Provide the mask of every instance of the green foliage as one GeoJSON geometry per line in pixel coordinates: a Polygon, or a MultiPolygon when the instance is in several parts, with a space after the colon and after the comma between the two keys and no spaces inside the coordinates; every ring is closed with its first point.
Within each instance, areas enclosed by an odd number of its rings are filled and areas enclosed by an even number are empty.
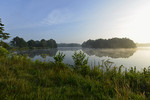
{"type": "Polygon", "coordinates": [[[8,49],[9,48],[11,47],[6,43],[2,41],[0,41],[0,46],[1,46],[8,49]]]}
{"type": "Polygon", "coordinates": [[[46,40],[44,39],[43,38],[40,42],[41,47],[46,47],[47,43],[46,45],[46,40]]]}
{"type": "Polygon", "coordinates": [[[57,48],[57,45],[55,40],[51,39],[47,41],[47,47],[53,48],[57,48]]]}
{"type": "Polygon", "coordinates": [[[11,44],[13,47],[24,48],[22,47],[27,47],[31,49],[38,48],[57,48],[57,46],[56,41],[52,39],[48,40],[43,39],[40,41],[38,41],[30,40],[26,42],[24,39],[17,36],[18,37],[13,38],[12,42],[11,40],[11,44]]]}
{"type": "Polygon", "coordinates": [[[57,48],[57,46],[56,41],[52,39],[48,40],[42,39],[43,40],[39,41],[30,40],[27,42],[29,47],[32,48],[30,47],[41,48],[57,48]]]}
{"type": "Polygon", "coordinates": [[[74,55],[72,57],[74,61],[75,67],[77,70],[78,70],[80,66],[82,66],[87,65],[88,61],[88,58],[85,59],[86,55],[81,51],[78,53],[75,51],[74,55]]]}
{"type": "Polygon", "coordinates": [[[4,49],[6,48],[0,47],[0,56],[7,56],[9,54],[8,50],[4,49]]]}
{"type": "MultiPolygon", "coordinates": [[[[104,61],[101,65],[91,68],[85,63],[77,63],[77,65],[80,65],[80,70],[76,71],[75,69],[71,68],[63,63],[62,63],[64,56],[61,52],[58,54],[55,61],[61,62],[61,64],[56,64],[52,62],[31,61],[27,56],[23,56],[14,54],[10,54],[7,50],[1,47],[0,50],[0,99],[5,100],[9,99],[14,100],[30,99],[39,100],[150,100],[150,73],[149,68],[145,68],[141,71],[137,71],[136,68],[131,68],[126,71],[122,70],[123,65],[118,68],[114,66],[109,60],[104,61]],[[65,66],[63,70],[62,71],[61,66],[65,66]]],[[[74,58],[82,58],[81,60],[86,57],[82,53],[76,53],[74,58]],[[75,57],[80,55],[80,57],[75,57]]]]}
{"type": "Polygon", "coordinates": [[[90,71],[90,69],[88,65],[87,67],[88,62],[88,58],[85,58],[86,56],[81,50],[78,54],[76,51],[72,57],[74,61],[75,67],[74,69],[76,69],[74,70],[80,73],[84,76],[86,76],[90,71]]]}
{"type": "Polygon", "coordinates": [[[135,48],[136,46],[136,44],[131,40],[127,38],[113,38],[111,39],[101,39],[93,40],[89,40],[85,42],[83,42],[82,47],[95,48],[135,48]]]}
{"type": "Polygon", "coordinates": [[[30,48],[36,47],[35,46],[36,44],[34,40],[29,40],[27,43],[29,47],[30,48]]]}
{"type": "Polygon", "coordinates": [[[18,37],[13,38],[12,42],[11,40],[11,45],[15,47],[24,48],[22,47],[27,47],[28,45],[24,39],[17,36],[18,37]]]}
{"type": "Polygon", "coordinates": [[[4,42],[2,41],[7,39],[11,36],[9,36],[10,34],[9,33],[5,33],[4,30],[4,23],[3,25],[0,18],[0,46],[7,47],[9,46],[4,42]]]}
{"type": "Polygon", "coordinates": [[[62,51],[61,53],[59,52],[58,54],[53,57],[56,63],[62,63],[65,56],[65,53],[64,55],[62,51]]]}

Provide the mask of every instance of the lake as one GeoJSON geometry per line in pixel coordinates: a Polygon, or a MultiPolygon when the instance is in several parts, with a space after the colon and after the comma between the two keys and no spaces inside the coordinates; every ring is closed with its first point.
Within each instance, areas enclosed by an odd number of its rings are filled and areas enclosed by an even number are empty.
{"type": "Polygon", "coordinates": [[[72,57],[72,56],[76,50],[78,52],[80,51],[84,52],[89,59],[88,62],[88,63],[92,68],[94,65],[98,65],[102,63],[102,60],[109,60],[115,63],[113,64],[118,67],[118,66],[123,65],[126,67],[124,68],[128,68],[136,66],[137,70],[140,70],[144,68],[144,67],[148,68],[150,65],[150,47],[140,47],[133,49],[93,49],[89,48],[73,47],[60,47],[56,49],[46,49],[38,50],[20,51],[16,53],[21,54],[28,54],[28,55],[33,61],[37,60],[44,61],[44,57],[43,59],[41,55],[42,54],[47,54],[46,58],[45,59],[47,61],[54,61],[53,56],[57,54],[59,53],[57,52],[63,52],[65,54],[64,63],[73,65],[74,63],[72,57]]]}

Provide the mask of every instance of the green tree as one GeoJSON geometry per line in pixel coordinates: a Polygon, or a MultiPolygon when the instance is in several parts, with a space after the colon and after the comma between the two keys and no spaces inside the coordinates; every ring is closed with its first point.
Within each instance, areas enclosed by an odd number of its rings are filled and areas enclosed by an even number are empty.
{"type": "Polygon", "coordinates": [[[85,42],[82,43],[82,47],[93,48],[135,48],[136,46],[136,44],[134,43],[135,42],[127,38],[113,38],[111,39],[103,39],[89,40],[85,42]]]}
{"type": "Polygon", "coordinates": [[[57,45],[55,40],[51,39],[47,41],[47,46],[51,48],[57,48],[57,45]]]}
{"type": "Polygon", "coordinates": [[[22,38],[21,38],[17,36],[18,37],[13,38],[12,42],[11,40],[11,45],[15,47],[20,47],[18,48],[27,47],[28,46],[27,42],[22,38]]]}
{"type": "Polygon", "coordinates": [[[74,61],[75,67],[74,69],[78,72],[82,74],[84,76],[85,76],[89,73],[90,69],[88,65],[87,66],[88,62],[88,58],[86,58],[86,55],[81,51],[77,53],[76,51],[72,57],[74,61]]]}
{"type": "Polygon", "coordinates": [[[11,34],[3,32],[5,31],[4,28],[4,23],[3,25],[0,18],[0,46],[2,46],[6,48],[7,47],[8,47],[7,43],[6,43],[2,40],[5,40],[9,38],[10,36],[9,35],[11,34]]]}
{"type": "Polygon", "coordinates": [[[88,61],[88,58],[84,58],[87,56],[81,51],[78,53],[75,51],[74,55],[72,57],[74,61],[75,66],[77,70],[82,66],[83,66],[87,65],[88,61]]]}
{"type": "Polygon", "coordinates": [[[42,47],[40,45],[40,41],[36,40],[35,43],[35,47],[42,47]]]}
{"type": "Polygon", "coordinates": [[[41,47],[47,47],[47,44],[45,39],[42,39],[40,42],[41,47]]]}
{"type": "Polygon", "coordinates": [[[27,43],[29,47],[35,47],[36,45],[35,41],[33,40],[29,40],[27,43]]]}
{"type": "Polygon", "coordinates": [[[62,63],[65,56],[65,53],[64,55],[62,51],[61,53],[59,52],[58,54],[53,57],[55,61],[55,63],[62,63]]]}

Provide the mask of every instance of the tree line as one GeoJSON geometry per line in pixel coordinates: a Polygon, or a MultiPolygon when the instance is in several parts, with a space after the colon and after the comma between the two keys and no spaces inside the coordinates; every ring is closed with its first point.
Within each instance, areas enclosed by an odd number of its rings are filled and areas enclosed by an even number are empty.
{"type": "Polygon", "coordinates": [[[136,46],[136,45],[131,39],[127,38],[113,38],[109,39],[101,39],[91,40],[91,39],[82,43],[82,47],[91,48],[135,48],[136,46]]]}
{"type": "MultiPolygon", "coordinates": [[[[39,41],[37,40],[38,41],[30,40],[26,42],[24,39],[17,36],[18,37],[13,38],[11,42],[10,41],[10,45],[13,47],[22,48],[30,47],[28,48],[57,48],[57,44],[55,40],[51,39],[47,40],[43,39],[39,41]]],[[[4,25],[1,21],[1,18],[0,20],[0,46],[7,48],[9,48],[9,45],[3,41],[6,40],[10,37],[10,34],[8,33],[3,32],[5,31],[4,29],[4,25]]]]}
{"type": "Polygon", "coordinates": [[[30,40],[26,42],[24,39],[17,36],[18,37],[13,38],[11,42],[10,43],[11,46],[21,48],[27,47],[32,48],[57,48],[57,45],[55,40],[51,39],[47,40],[43,39],[39,41],[38,40],[34,41],[35,40],[30,40]]]}
{"type": "MultiPolygon", "coordinates": [[[[113,38],[109,39],[101,39],[91,40],[91,39],[82,43],[82,47],[93,48],[135,48],[136,46],[136,45],[131,39],[125,38],[113,38]]],[[[22,47],[37,48],[57,48],[57,45],[55,40],[51,39],[47,40],[43,39],[39,41],[30,40],[26,42],[24,39],[17,36],[18,37],[12,38],[14,39],[10,42],[11,46],[15,47],[24,48],[22,47]]],[[[3,25],[0,18],[0,46],[2,46],[6,48],[8,48],[9,47],[7,43],[4,42],[4,40],[8,39],[10,34],[9,33],[5,33],[4,30],[4,23],[3,25]]],[[[59,44],[59,46],[80,46],[77,44],[59,44]]]]}

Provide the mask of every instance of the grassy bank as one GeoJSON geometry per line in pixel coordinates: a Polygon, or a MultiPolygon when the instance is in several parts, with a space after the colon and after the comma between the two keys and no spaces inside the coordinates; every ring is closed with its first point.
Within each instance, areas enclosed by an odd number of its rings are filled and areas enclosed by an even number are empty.
{"type": "Polygon", "coordinates": [[[120,66],[119,68],[113,67],[109,67],[112,63],[106,60],[102,65],[91,68],[87,64],[88,59],[85,59],[85,55],[80,52],[74,54],[73,59],[76,65],[72,67],[67,65],[62,62],[64,57],[64,54],[59,54],[54,57],[55,62],[46,62],[34,61],[34,62],[27,58],[27,56],[22,56],[9,53],[6,49],[0,47],[0,99],[8,99],[12,100],[15,99],[20,100],[25,99],[34,100],[32,99],[39,100],[67,100],[65,99],[78,100],[88,99],[95,100],[131,100],[129,99],[137,100],[141,100],[150,99],[150,69],[146,68],[139,72],[134,68],[128,69],[128,71],[122,71],[120,66]]]}

